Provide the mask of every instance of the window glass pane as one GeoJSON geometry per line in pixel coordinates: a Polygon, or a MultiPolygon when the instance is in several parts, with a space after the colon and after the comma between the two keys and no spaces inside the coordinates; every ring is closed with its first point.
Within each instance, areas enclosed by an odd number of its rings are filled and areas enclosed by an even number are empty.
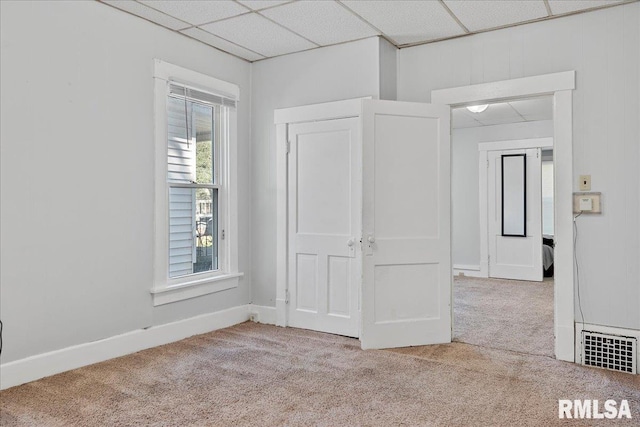
{"type": "Polygon", "coordinates": [[[191,124],[190,116],[192,112],[192,107],[188,101],[186,104],[184,99],[169,97],[167,107],[168,137],[168,180],[171,182],[190,182],[195,180],[195,149],[193,141],[193,133],[191,129],[187,133],[187,123],[191,124]]]}
{"type": "Polygon", "coordinates": [[[196,189],[196,208],[195,212],[196,232],[196,259],[194,265],[194,273],[214,270],[218,270],[218,232],[217,228],[218,220],[218,216],[217,189],[196,189]]]}
{"type": "Polygon", "coordinates": [[[177,277],[200,272],[218,270],[218,204],[217,189],[170,187],[169,196],[169,277],[177,277]]]}
{"type": "Polygon", "coordinates": [[[194,245],[194,204],[193,189],[171,187],[169,194],[169,277],[176,277],[193,273],[193,264],[195,255],[193,247],[194,245]]]}
{"type": "Polygon", "coordinates": [[[195,181],[200,184],[212,184],[214,181],[214,170],[213,166],[214,154],[214,121],[213,117],[214,109],[210,106],[193,103],[193,124],[196,143],[196,177],[195,181]]]}
{"type": "Polygon", "coordinates": [[[173,182],[194,182],[202,184],[214,184],[214,154],[215,150],[214,135],[214,107],[187,100],[169,96],[168,101],[168,181],[173,182]]]}

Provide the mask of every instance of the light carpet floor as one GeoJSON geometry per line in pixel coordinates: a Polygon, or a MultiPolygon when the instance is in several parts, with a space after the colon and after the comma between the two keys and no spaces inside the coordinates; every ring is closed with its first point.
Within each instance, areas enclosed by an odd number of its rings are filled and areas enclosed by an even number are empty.
{"type": "Polygon", "coordinates": [[[627,399],[632,409],[633,420],[607,421],[606,425],[637,425],[640,418],[640,377],[561,362],[545,356],[531,355],[461,343],[378,351],[362,351],[356,339],[291,328],[280,328],[246,322],[239,325],[61,374],[0,392],[0,426],[373,426],[537,426],[598,425],[589,421],[558,420],[557,399],[627,399]]]}
{"type": "Polygon", "coordinates": [[[552,279],[546,279],[542,282],[534,282],[494,279],[487,279],[464,277],[455,277],[454,282],[454,327],[453,340],[487,347],[538,355],[554,357],[554,283],[552,279]]]}

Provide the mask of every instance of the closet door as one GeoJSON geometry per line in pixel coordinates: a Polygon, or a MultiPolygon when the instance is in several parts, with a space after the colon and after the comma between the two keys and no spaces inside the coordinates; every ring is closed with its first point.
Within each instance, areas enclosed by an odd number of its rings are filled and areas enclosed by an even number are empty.
{"type": "Polygon", "coordinates": [[[361,343],[363,349],[398,347],[451,342],[451,300],[452,292],[450,222],[450,111],[449,106],[372,100],[364,100],[363,106],[363,252],[362,315],[361,343]]]}
{"type": "Polygon", "coordinates": [[[359,241],[361,226],[361,144],[358,118],[348,118],[289,125],[288,184],[288,254],[289,326],[303,328],[355,337],[359,337],[359,321],[358,302],[361,271],[361,254],[359,241]]]}

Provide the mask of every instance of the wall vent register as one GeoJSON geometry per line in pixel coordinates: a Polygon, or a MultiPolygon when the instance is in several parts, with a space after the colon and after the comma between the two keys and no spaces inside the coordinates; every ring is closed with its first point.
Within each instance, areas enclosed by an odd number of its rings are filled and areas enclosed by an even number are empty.
{"type": "Polygon", "coordinates": [[[637,338],[611,335],[588,331],[582,331],[582,365],[593,366],[621,372],[632,373],[636,373],[637,338]]]}

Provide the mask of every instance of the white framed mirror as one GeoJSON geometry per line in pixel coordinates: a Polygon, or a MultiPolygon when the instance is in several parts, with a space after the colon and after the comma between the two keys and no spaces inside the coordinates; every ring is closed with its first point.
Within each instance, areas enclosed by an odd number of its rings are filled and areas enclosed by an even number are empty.
{"type": "Polygon", "coordinates": [[[509,154],[507,155],[502,155],[501,161],[502,179],[502,236],[526,237],[526,154],[509,154]]]}

